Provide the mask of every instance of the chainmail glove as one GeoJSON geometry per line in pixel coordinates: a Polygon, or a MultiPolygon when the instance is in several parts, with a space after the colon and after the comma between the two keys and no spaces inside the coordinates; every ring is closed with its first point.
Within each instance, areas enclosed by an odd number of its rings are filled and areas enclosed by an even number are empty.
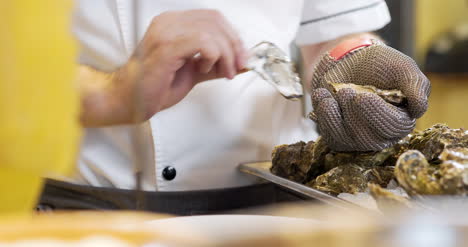
{"type": "Polygon", "coordinates": [[[368,45],[351,51],[338,58],[332,56],[330,52],[323,56],[316,68],[311,83],[311,94],[314,111],[313,118],[317,123],[319,133],[329,146],[336,151],[378,151],[394,144],[407,135],[414,129],[416,119],[424,114],[428,106],[427,100],[430,93],[430,82],[411,58],[377,40],[371,40],[368,45]],[[383,90],[399,90],[406,96],[407,102],[400,107],[389,103],[376,94],[367,92],[358,92],[350,88],[343,88],[337,91],[330,89],[329,83],[349,83],[361,85],[370,85],[383,90]]]}

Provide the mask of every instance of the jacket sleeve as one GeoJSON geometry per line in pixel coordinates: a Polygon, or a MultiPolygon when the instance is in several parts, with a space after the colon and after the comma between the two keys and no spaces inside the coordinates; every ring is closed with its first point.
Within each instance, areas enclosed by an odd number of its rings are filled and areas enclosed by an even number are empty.
{"type": "Polygon", "coordinates": [[[384,0],[305,0],[304,3],[300,26],[296,38],[296,44],[300,46],[303,45],[313,44],[335,39],[342,36],[354,33],[373,31],[380,29],[390,22],[390,15],[386,4],[384,0]]]}

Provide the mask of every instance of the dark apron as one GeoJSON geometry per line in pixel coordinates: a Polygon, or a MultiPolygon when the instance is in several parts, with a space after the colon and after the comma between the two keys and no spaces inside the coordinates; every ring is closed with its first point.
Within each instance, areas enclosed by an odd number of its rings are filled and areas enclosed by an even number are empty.
{"type": "Polygon", "coordinates": [[[130,190],[79,185],[66,182],[48,179],[46,183],[38,205],[38,210],[85,210],[89,209],[94,210],[141,210],[178,215],[189,215],[212,214],[225,212],[233,210],[248,208],[267,205],[279,202],[303,200],[302,198],[285,191],[270,183],[260,184],[242,187],[220,189],[189,191],[165,192],[152,192],[144,191],[138,192],[130,190]]]}

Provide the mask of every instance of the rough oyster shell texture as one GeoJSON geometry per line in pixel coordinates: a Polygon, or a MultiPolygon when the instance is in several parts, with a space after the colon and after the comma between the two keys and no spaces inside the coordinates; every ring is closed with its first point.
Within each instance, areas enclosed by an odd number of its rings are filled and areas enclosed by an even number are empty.
{"type": "Polygon", "coordinates": [[[378,185],[370,183],[368,186],[369,186],[369,191],[373,198],[375,199],[378,206],[382,211],[387,212],[385,211],[391,212],[395,207],[402,208],[413,208],[416,206],[412,204],[408,198],[398,195],[397,195],[390,191],[385,189],[378,185]]]}
{"type": "Polygon", "coordinates": [[[384,189],[392,179],[396,179],[398,183],[410,196],[439,195],[468,195],[468,131],[461,129],[452,129],[442,124],[437,124],[421,132],[415,131],[393,146],[378,152],[335,152],[329,149],[320,137],[316,142],[304,142],[276,147],[273,153],[273,160],[272,173],[305,184],[311,187],[333,195],[344,193],[355,193],[369,191],[377,201],[379,205],[383,202],[406,205],[410,205],[405,198],[401,198],[384,189]]]}
{"type": "Polygon", "coordinates": [[[328,82],[329,86],[335,93],[344,88],[349,88],[353,89],[358,93],[372,93],[376,94],[382,98],[389,103],[398,106],[402,106],[407,104],[407,99],[405,95],[399,90],[386,90],[380,89],[370,85],[359,85],[351,83],[338,83],[328,82]]]}
{"type": "Polygon", "coordinates": [[[451,129],[444,125],[438,124],[424,131],[412,136],[409,143],[408,151],[402,154],[397,161],[395,172],[395,176],[402,187],[411,195],[419,194],[424,195],[466,195],[468,187],[468,131],[461,129],[451,129]]]}
{"type": "MultiPolygon", "coordinates": [[[[330,92],[335,93],[342,89],[346,88],[350,88],[354,90],[358,93],[370,93],[375,94],[379,96],[387,102],[398,107],[402,107],[406,106],[408,102],[407,97],[403,94],[401,90],[388,90],[380,89],[374,86],[370,85],[360,85],[352,83],[343,83],[327,82],[325,86],[330,92]]],[[[309,113],[309,118],[315,121],[317,120],[316,114],[313,111],[309,113]]]]}

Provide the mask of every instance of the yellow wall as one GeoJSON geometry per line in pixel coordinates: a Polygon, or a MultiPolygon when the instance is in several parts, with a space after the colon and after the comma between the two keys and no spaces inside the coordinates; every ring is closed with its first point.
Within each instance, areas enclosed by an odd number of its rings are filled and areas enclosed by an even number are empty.
{"type": "MultiPolygon", "coordinates": [[[[464,127],[468,130],[468,76],[452,75],[443,75],[429,74],[428,77],[431,81],[432,85],[432,92],[429,101],[429,107],[428,111],[422,118],[418,120],[417,129],[423,129],[429,127],[436,123],[445,123],[454,128],[464,127]]],[[[416,0],[415,4],[416,8],[415,38],[416,46],[416,59],[423,65],[426,52],[433,40],[440,34],[449,30],[459,24],[468,22],[468,0],[416,0]]]]}
{"type": "Polygon", "coordinates": [[[419,129],[427,128],[436,123],[445,123],[449,125],[449,127],[456,128],[463,128],[468,129],[468,76],[444,76],[432,74],[428,76],[432,84],[432,90],[431,95],[429,98],[429,108],[427,113],[422,118],[418,120],[417,127],[419,129]]]}
{"type": "Polygon", "coordinates": [[[416,20],[415,28],[416,54],[418,60],[421,61],[424,57],[425,52],[434,38],[439,34],[462,22],[468,22],[468,0],[415,0],[416,20]]]}

